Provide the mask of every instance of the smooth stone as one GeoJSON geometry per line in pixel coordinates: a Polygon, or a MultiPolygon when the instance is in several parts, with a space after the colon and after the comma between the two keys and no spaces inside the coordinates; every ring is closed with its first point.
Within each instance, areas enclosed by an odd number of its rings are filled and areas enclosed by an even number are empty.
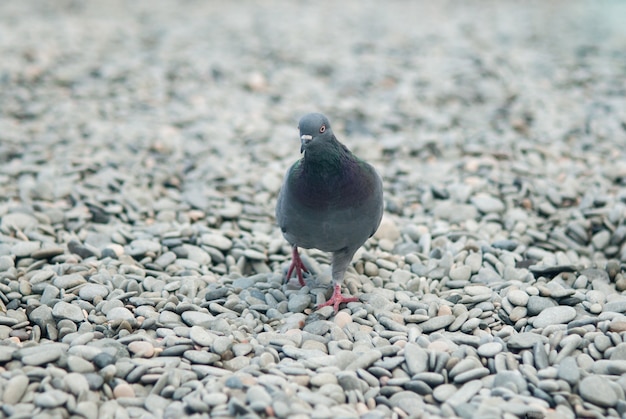
{"type": "Polygon", "coordinates": [[[610,355],[610,360],[626,360],[626,343],[621,343],[616,346],[615,347],[612,351],[610,355]]]}
{"type": "Polygon", "coordinates": [[[552,298],[544,297],[533,295],[529,297],[526,307],[528,311],[528,316],[533,316],[537,315],[547,308],[554,307],[558,305],[552,298]]]}
{"type": "Polygon", "coordinates": [[[450,268],[449,275],[450,279],[456,281],[467,281],[471,278],[472,271],[471,267],[467,265],[457,265],[459,266],[454,266],[450,268]]]}
{"type": "Polygon", "coordinates": [[[485,357],[493,357],[497,354],[503,351],[503,345],[499,342],[491,342],[480,345],[477,350],[478,355],[485,357]]]}
{"type": "Polygon", "coordinates": [[[97,297],[105,298],[109,295],[109,290],[106,286],[99,284],[87,284],[80,288],[79,293],[79,297],[85,300],[89,301],[93,301],[97,297]]]}
{"type": "Polygon", "coordinates": [[[272,400],[271,396],[263,386],[259,385],[253,385],[247,389],[246,394],[246,400],[252,409],[259,412],[264,412],[267,407],[271,404],[272,400]]]}
{"type": "Polygon", "coordinates": [[[516,306],[526,306],[529,300],[529,296],[526,292],[519,290],[512,290],[507,293],[507,298],[511,304],[515,305],[516,306]]]}
{"type": "Polygon", "coordinates": [[[84,374],[72,372],[63,377],[66,389],[70,391],[74,396],[78,397],[89,392],[90,388],[89,383],[87,379],[84,374]]]}
{"type": "Polygon", "coordinates": [[[130,244],[130,249],[129,254],[136,255],[145,255],[146,253],[150,253],[159,254],[161,251],[161,244],[156,241],[142,239],[133,240],[130,244]]]}
{"type": "Polygon", "coordinates": [[[214,341],[217,336],[209,332],[204,328],[200,326],[195,325],[190,328],[189,336],[192,341],[196,344],[200,346],[206,347],[210,347],[214,341]]]}
{"type": "Polygon", "coordinates": [[[79,373],[88,373],[96,371],[94,365],[90,362],[78,356],[74,355],[68,355],[66,362],[68,371],[79,373]]]}
{"type": "Polygon", "coordinates": [[[69,274],[65,275],[57,276],[52,282],[53,285],[58,288],[68,290],[66,289],[71,289],[78,286],[86,283],[85,279],[82,275],[78,274],[69,274]]]}
{"type": "Polygon", "coordinates": [[[487,194],[483,193],[479,193],[472,197],[470,201],[480,212],[485,213],[499,213],[504,211],[505,207],[504,203],[499,199],[487,194]]]}
{"type": "Polygon", "coordinates": [[[0,345],[0,362],[5,363],[13,358],[13,353],[18,349],[10,346],[6,346],[0,345]]]}
{"type": "Polygon", "coordinates": [[[85,320],[85,317],[81,308],[77,305],[72,304],[61,301],[58,301],[54,306],[52,310],[52,315],[56,318],[63,319],[67,319],[76,322],[80,322],[85,320]]]}
{"type": "Polygon", "coordinates": [[[582,379],[579,384],[579,392],[582,398],[591,403],[603,407],[612,407],[616,405],[619,399],[619,395],[615,391],[606,379],[597,375],[591,375],[582,379]]]}
{"type": "Polygon", "coordinates": [[[15,257],[7,255],[3,255],[1,256],[0,257],[0,272],[5,272],[15,267],[15,263],[14,258],[15,257]]]}
{"type": "Polygon", "coordinates": [[[42,393],[36,393],[33,400],[34,404],[38,407],[46,409],[50,409],[55,408],[61,406],[66,403],[68,399],[68,395],[64,392],[60,390],[53,389],[42,393]]]}
{"type": "Polygon", "coordinates": [[[404,354],[408,370],[411,375],[422,373],[428,371],[428,362],[429,356],[427,351],[418,345],[413,343],[410,343],[405,346],[404,350],[404,354]]]}
{"type": "Polygon", "coordinates": [[[192,261],[197,263],[201,266],[211,265],[211,256],[203,249],[197,246],[189,244],[183,244],[182,248],[183,247],[187,253],[187,257],[186,258],[192,261]]]}
{"type": "Polygon", "coordinates": [[[467,381],[460,389],[459,389],[453,394],[448,398],[446,402],[453,406],[458,406],[470,400],[473,396],[479,392],[482,387],[482,382],[479,380],[467,381]]]}
{"type": "Polygon", "coordinates": [[[454,322],[456,316],[452,315],[445,315],[441,316],[438,316],[430,319],[418,325],[422,329],[423,333],[430,333],[445,328],[454,322]]]}
{"type": "Polygon", "coordinates": [[[576,361],[575,358],[569,357],[565,357],[560,363],[558,367],[558,378],[562,379],[568,382],[573,387],[580,379],[580,370],[576,361]]]}
{"type": "Polygon", "coordinates": [[[33,216],[29,214],[16,212],[6,214],[1,217],[0,227],[5,230],[6,230],[12,227],[23,231],[38,227],[39,221],[33,216]]]}
{"type": "Polygon", "coordinates": [[[576,311],[573,307],[567,306],[557,306],[555,307],[550,307],[545,309],[539,313],[533,322],[533,326],[537,328],[544,328],[551,325],[559,324],[563,324],[568,322],[572,320],[576,317],[576,311]]]}
{"type": "Polygon", "coordinates": [[[303,312],[307,308],[308,308],[311,302],[311,297],[307,294],[293,294],[289,296],[288,305],[288,310],[293,313],[299,313],[303,312]]]}
{"type": "Polygon", "coordinates": [[[493,388],[499,387],[503,387],[520,394],[527,390],[528,385],[523,375],[518,371],[501,371],[494,375],[493,384],[493,388]]]}
{"type": "Polygon", "coordinates": [[[128,350],[135,355],[139,357],[150,358],[154,355],[155,351],[154,345],[152,343],[145,341],[133,341],[128,344],[128,350]]]}
{"type": "Polygon", "coordinates": [[[107,320],[112,321],[122,321],[124,320],[130,322],[134,322],[135,320],[134,314],[128,309],[124,307],[113,307],[106,313],[107,320]]]}
{"type": "Polygon", "coordinates": [[[23,242],[19,242],[15,244],[11,247],[11,253],[18,258],[25,258],[31,256],[31,254],[39,250],[41,245],[40,241],[27,241],[23,242]]]}
{"type": "Polygon", "coordinates": [[[544,336],[535,333],[529,332],[524,332],[511,336],[506,342],[508,347],[512,349],[527,349],[532,348],[535,343],[546,343],[548,339],[544,336]]]}
{"type": "Polygon", "coordinates": [[[227,251],[232,248],[232,241],[226,237],[218,234],[210,234],[208,233],[201,236],[201,242],[202,244],[216,248],[222,251],[227,251]]]}
{"type": "Polygon", "coordinates": [[[434,399],[441,403],[445,402],[457,391],[457,387],[452,384],[443,384],[436,387],[433,391],[433,395],[434,399]]]}
{"type": "Polygon", "coordinates": [[[620,300],[608,302],[604,304],[602,312],[607,312],[626,313],[626,299],[620,299],[620,300]]]}
{"type": "Polygon", "coordinates": [[[192,327],[195,326],[207,326],[216,319],[214,316],[208,313],[193,311],[189,310],[182,313],[181,318],[187,325],[192,327]]]}
{"type": "Polygon", "coordinates": [[[183,357],[195,364],[200,364],[209,365],[214,363],[220,360],[220,356],[214,353],[206,351],[196,350],[187,350],[183,355],[183,357]]]}
{"type": "Polygon", "coordinates": [[[30,320],[41,328],[45,330],[46,325],[54,322],[53,313],[53,309],[46,305],[41,305],[33,310],[30,314],[29,317],[30,320]]]}
{"type": "Polygon", "coordinates": [[[43,345],[38,347],[39,351],[28,355],[23,356],[21,360],[23,364],[27,365],[36,366],[42,365],[54,362],[58,360],[61,356],[63,352],[60,348],[49,348],[43,345]]]}
{"type": "Polygon", "coordinates": [[[29,379],[27,375],[23,374],[17,374],[7,381],[4,389],[4,393],[2,397],[2,401],[7,404],[11,405],[19,403],[25,393],[29,383],[29,379]]]}
{"type": "Polygon", "coordinates": [[[597,374],[616,375],[621,375],[626,373],[626,360],[599,360],[593,363],[592,368],[593,372],[597,374]]]}
{"type": "Polygon", "coordinates": [[[154,263],[162,268],[165,268],[170,265],[174,263],[177,257],[175,253],[171,251],[169,251],[164,253],[155,260],[154,263]]]}
{"type": "Polygon", "coordinates": [[[113,394],[116,399],[125,398],[130,398],[135,397],[135,392],[132,386],[126,383],[119,383],[113,390],[113,394]]]}

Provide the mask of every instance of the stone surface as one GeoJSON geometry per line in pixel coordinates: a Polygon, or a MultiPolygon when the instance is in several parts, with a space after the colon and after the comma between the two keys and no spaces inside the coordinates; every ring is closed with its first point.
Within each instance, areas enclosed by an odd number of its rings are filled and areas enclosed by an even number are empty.
{"type": "Polygon", "coordinates": [[[109,2],[0,3],[0,107],[0,417],[365,417],[617,417],[624,414],[626,279],[626,162],[623,95],[624,3],[611,1],[595,8],[576,0],[557,10],[549,3],[397,3],[378,5],[350,0],[335,4],[206,2],[176,3],[159,0],[123,8],[109,2]],[[355,255],[341,289],[360,300],[334,310],[315,306],[329,294],[330,254],[314,249],[300,249],[307,268],[304,287],[284,279],[292,252],[275,223],[274,205],[286,169],[301,157],[295,121],[311,110],[327,113],[338,137],[353,153],[373,164],[384,179],[385,213],[380,228],[355,255]]]}

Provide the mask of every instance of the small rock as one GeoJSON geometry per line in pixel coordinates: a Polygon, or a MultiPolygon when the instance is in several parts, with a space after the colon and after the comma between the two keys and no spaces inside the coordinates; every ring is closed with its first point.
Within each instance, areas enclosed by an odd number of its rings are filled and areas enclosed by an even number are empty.
{"type": "Polygon", "coordinates": [[[579,392],[582,398],[589,402],[602,407],[612,407],[616,405],[619,399],[619,396],[605,378],[597,375],[591,375],[584,378],[579,384],[579,392]]]}
{"type": "Polygon", "coordinates": [[[71,320],[75,322],[80,322],[86,319],[83,313],[81,308],[77,305],[72,304],[61,301],[58,301],[54,306],[52,310],[52,315],[59,319],[67,319],[71,320]]]}
{"type": "Polygon", "coordinates": [[[539,314],[535,319],[532,325],[537,328],[544,328],[550,325],[561,324],[566,323],[572,320],[576,317],[576,311],[573,307],[567,306],[556,306],[547,308],[541,312],[539,314]]]}
{"type": "Polygon", "coordinates": [[[132,386],[126,383],[119,383],[113,390],[114,397],[117,399],[122,398],[130,398],[135,397],[135,392],[132,386]]]}

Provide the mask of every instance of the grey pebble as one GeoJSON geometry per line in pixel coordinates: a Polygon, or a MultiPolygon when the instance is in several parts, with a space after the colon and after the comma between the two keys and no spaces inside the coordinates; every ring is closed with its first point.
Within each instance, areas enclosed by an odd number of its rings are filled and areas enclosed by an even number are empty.
{"type": "Polygon", "coordinates": [[[27,387],[29,383],[29,378],[24,374],[17,374],[10,378],[6,383],[4,391],[2,398],[3,403],[11,405],[19,403],[26,391],[27,387]]]}
{"type": "Polygon", "coordinates": [[[424,322],[419,324],[419,328],[420,327],[424,333],[428,333],[445,328],[454,322],[456,316],[452,315],[441,315],[443,316],[438,316],[430,319],[424,322]]]}
{"type": "Polygon", "coordinates": [[[303,312],[311,303],[311,299],[309,295],[305,294],[293,294],[289,296],[288,305],[288,309],[290,312],[297,313],[303,312]]]}
{"type": "Polygon", "coordinates": [[[558,305],[555,301],[550,298],[533,295],[529,297],[528,302],[526,306],[530,316],[533,316],[537,315],[547,308],[554,307],[558,305]]]}
{"type": "Polygon", "coordinates": [[[96,297],[100,297],[105,298],[109,294],[109,290],[106,286],[99,284],[86,284],[80,288],[79,293],[79,297],[88,301],[93,301],[96,297]]]}
{"type": "Polygon", "coordinates": [[[79,306],[61,301],[58,301],[54,306],[52,310],[52,315],[57,318],[62,319],[68,319],[77,322],[83,321],[85,318],[81,309],[79,306]]]}
{"type": "Polygon", "coordinates": [[[65,404],[68,398],[67,394],[60,390],[53,389],[42,393],[35,394],[33,401],[36,406],[41,408],[48,409],[56,408],[65,404]]]}
{"type": "Polygon", "coordinates": [[[533,347],[537,342],[542,343],[547,342],[547,338],[541,335],[535,333],[529,332],[523,332],[510,337],[507,342],[507,346],[513,349],[528,349],[533,347]]]}
{"type": "Polygon", "coordinates": [[[569,357],[565,357],[560,363],[558,367],[558,377],[566,381],[573,386],[580,380],[580,370],[576,361],[575,358],[569,357]]]}
{"type": "Polygon", "coordinates": [[[560,324],[566,323],[572,320],[576,317],[576,311],[573,307],[567,306],[558,306],[554,307],[550,307],[546,308],[539,313],[533,322],[533,326],[537,328],[544,328],[551,325],[560,324]]]}
{"type": "Polygon", "coordinates": [[[183,353],[184,358],[187,359],[193,363],[210,365],[220,360],[220,355],[211,352],[196,350],[188,350],[183,353]]]}
{"type": "Polygon", "coordinates": [[[407,344],[404,350],[404,354],[408,370],[411,375],[413,375],[425,372],[428,370],[428,364],[429,356],[426,350],[415,344],[407,344]]]}
{"type": "Polygon", "coordinates": [[[478,355],[485,357],[493,357],[497,354],[503,351],[503,345],[498,342],[491,342],[480,345],[477,350],[478,355]]]}
{"type": "Polygon", "coordinates": [[[195,325],[190,328],[189,337],[195,344],[206,347],[210,347],[215,340],[217,336],[211,333],[204,328],[200,326],[195,325]]]}
{"type": "Polygon", "coordinates": [[[511,304],[518,306],[526,306],[528,302],[530,297],[526,292],[519,290],[512,290],[507,293],[507,297],[511,304]]]}
{"type": "Polygon", "coordinates": [[[589,402],[602,407],[612,407],[616,405],[618,401],[618,395],[610,384],[606,380],[599,376],[595,375],[591,375],[582,379],[579,384],[579,392],[582,398],[589,402]]]}
{"type": "Polygon", "coordinates": [[[604,304],[602,312],[607,312],[626,313],[626,299],[620,299],[620,300],[608,302],[604,304]]]}
{"type": "Polygon", "coordinates": [[[505,207],[501,200],[489,195],[485,194],[477,194],[470,199],[471,203],[476,206],[478,210],[484,213],[490,213],[494,212],[498,213],[504,211],[505,207]]]}
{"type": "Polygon", "coordinates": [[[125,320],[130,322],[134,322],[135,318],[132,312],[128,309],[124,307],[112,307],[108,312],[106,316],[109,321],[120,321],[125,320]]]}
{"type": "Polygon", "coordinates": [[[186,311],[182,313],[181,318],[187,325],[192,327],[195,326],[203,326],[205,327],[215,320],[214,316],[208,313],[192,311],[186,311]]]}

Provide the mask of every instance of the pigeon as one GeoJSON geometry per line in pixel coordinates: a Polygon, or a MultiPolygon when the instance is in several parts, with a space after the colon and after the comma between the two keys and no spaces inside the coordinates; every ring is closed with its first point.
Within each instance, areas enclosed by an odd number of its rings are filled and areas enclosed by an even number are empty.
{"type": "Polygon", "coordinates": [[[309,249],[313,248],[332,253],[332,275],[333,293],[330,299],[317,308],[332,305],[336,313],[341,303],[358,301],[357,297],[342,296],[341,289],[345,273],[355,253],[376,231],[380,224],[383,212],[383,196],[382,179],[371,165],[355,156],[348,148],[337,140],[327,117],[320,113],[310,113],[301,118],[298,126],[300,137],[302,158],[291,166],[287,172],[277,200],[276,219],[284,237],[292,247],[292,260],[288,270],[286,280],[295,272],[301,285],[305,285],[302,272],[308,272],[299,255],[298,247],[309,249]]]}

